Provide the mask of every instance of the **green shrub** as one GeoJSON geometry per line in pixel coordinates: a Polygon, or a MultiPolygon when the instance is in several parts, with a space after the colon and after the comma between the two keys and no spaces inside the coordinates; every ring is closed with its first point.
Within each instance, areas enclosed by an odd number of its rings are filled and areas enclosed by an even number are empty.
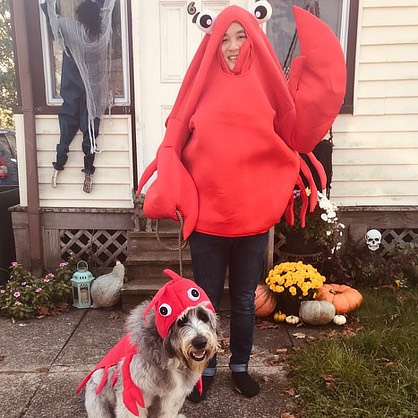
{"type": "Polygon", "coordinates": [[[380,251],[372,252],[366,247],[349,240],[342,251],[332,258],[327,264],[323,273],[331,282],[348,284],[357,287],[406,286],[410,287],[417,284],[417,278],[414,277],[414,272],[418,265],[418,246],[413,243],[395,243],[389,247],[384,255],[380,251]]]}

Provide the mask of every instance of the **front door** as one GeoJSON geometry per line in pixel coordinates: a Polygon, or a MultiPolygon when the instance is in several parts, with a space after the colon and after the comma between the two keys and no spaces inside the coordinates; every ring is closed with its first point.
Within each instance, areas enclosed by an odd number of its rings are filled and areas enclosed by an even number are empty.
{"type": "MultiPolygon", "coordinates": [[[[192,17],[187,11],[190,1],[168,0],[136,1],[132,2],[133,30],[133,53],[135,96],[137,150],[138,172],[139,177],[144,169],[155,157],[157,149],[163,138],[165,130],[164,123],[171,110],[187,68],[204,34],[197,27],[192,21],[192,17]]],[[[209,0],[203,1],[197,0],[194,5],[197,11],[210,10],[216,13],[222,10],[230,4],[235,3],[245,7],[242,3],[248,3],[247,1],[209,0]]]]}

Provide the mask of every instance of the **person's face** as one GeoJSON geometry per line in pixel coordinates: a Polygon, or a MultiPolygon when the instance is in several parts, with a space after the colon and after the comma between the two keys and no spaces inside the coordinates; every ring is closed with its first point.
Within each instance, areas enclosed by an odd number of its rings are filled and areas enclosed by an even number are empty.
{"type": "Polygon", "coordinates": [[[229,69],[232,70],[235,66],[240,50],[241,46],[247,37],[244,29],[242,25],[237,22],[233,22],[229,27],[225,33],[222,42],[222,52],[229,69]]]}

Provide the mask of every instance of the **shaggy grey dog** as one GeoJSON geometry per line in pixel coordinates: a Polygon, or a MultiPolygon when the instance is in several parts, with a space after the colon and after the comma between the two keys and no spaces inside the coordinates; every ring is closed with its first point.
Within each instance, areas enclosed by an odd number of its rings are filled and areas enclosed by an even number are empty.
{"type": "MultiPolygon", "coordinates": [[[[138,353],[133,356],[130,366],[130,373],[133,381],[141,390],[145,404],[145,409],[139,407],[139,418],[166,418],[185,417],[177,414],[182,406],[186,397],[193,389],[211,357],[215,354],[218,347],[219,322],[217,316],[202,303],[194,307],[186,308],[169,329],[167,337],[163,340],[156,329],[154,310],[150,312],[144,322],[144,312],[149,302],[144,302],[132,311],[127,321],[127,330],[131,337],[132,343],[137,344],[138,353]]],[[[86,385],[86,394],[85,405],[89,418],[128,418],[135,417],[126,407],[123,400],[123,384],[122,371],[124,360],[110,370],[106,385],[100,393],[95,393],[103,375],[103,369],[96,370],[86,385]],[[117,368],[118,378],[116,384],[112,387],[112,378],[117,368]]]]}

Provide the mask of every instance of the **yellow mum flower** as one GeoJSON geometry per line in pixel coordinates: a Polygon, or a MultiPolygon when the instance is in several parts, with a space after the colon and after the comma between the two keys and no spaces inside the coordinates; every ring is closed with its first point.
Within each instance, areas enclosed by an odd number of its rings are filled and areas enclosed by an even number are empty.
{"type": "Polygon", "coordinates": [[[279,293],[288,292],[293,297],[308,297],[313,294],[315,289],[321,287],[326,280],[312,265],[303,263],[301,260],[297,262],[285,262],[275,265],[269,272],[268,276],[265,281],[273,292],[279,293]]]}

